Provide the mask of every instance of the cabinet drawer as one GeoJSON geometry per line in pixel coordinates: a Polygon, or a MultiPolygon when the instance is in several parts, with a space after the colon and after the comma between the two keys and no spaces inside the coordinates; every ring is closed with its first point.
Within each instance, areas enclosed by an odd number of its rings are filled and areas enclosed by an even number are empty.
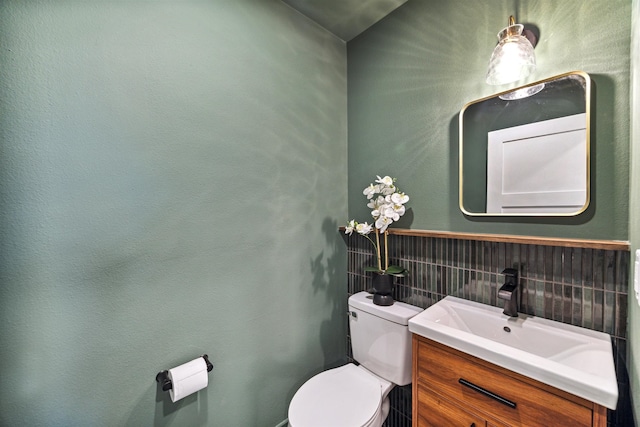
{"type": "Polygon", "coordinates": [[[418,382],[443,395],[464,403],[470,410],[496,418],[511,425],[528,425],[527,421],[535,420],[535,425],[591,426],[593,419],[592,408],[578,403],[579,398],[567,401],[567,396],[557,395],[536,386],[533,380],[523,381],[524,377],[432,341],[421,338],[414,340],[416,355],[415,373],[418,382]]]}
{"type": "Polygon", "coordinates": [[[485,427],[486,423],[483,418],[463,409],[450,400],[428,389],[422,385],[417,385],[418,413],[418,427],[440,427],[455,426],[478,427],[485,427]]]}

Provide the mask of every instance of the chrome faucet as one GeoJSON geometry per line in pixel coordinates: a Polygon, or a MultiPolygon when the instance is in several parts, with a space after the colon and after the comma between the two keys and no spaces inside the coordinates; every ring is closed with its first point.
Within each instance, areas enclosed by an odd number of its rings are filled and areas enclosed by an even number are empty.
{"type": "Polygon", "coordinates": [[[499,290],[498,293],[498,298],[505,300],[503,314],[513,317],[518,317],[518,270],[511,268],[506,268],[502,273],[505,277],[505,282],[499,290]]]}

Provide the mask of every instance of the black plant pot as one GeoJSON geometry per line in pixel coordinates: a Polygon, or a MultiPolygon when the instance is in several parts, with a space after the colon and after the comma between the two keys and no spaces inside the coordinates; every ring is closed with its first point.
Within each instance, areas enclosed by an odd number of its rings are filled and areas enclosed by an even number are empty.
{"type": "Polygon", "coordinates": [[[377,305],[384,306],[389,306],[394,304],[394,300],[392,295],[393,276],[386,274],[380,274],[374,273],[372,283],[374,292],[373,299],[373,303],[377,305]]]}

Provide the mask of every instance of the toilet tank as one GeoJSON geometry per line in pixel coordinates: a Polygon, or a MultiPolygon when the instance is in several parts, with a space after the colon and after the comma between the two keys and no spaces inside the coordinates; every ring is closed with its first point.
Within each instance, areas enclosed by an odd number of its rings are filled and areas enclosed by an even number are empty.
{"type": "Polygon", "coordinates": [[[353,357],[356,361],[375,374],[397,385],[406,385],[411,383],[411,360],[412,356],[411,345],[411,334],[408,329],[408,320],[424,310],[420,308],[399,301],[390,306],[380,306],[373,304],[372,295],[366,292],[361,292],[350,296],[349,301],[349,320],[351,341],[353,357]]]}

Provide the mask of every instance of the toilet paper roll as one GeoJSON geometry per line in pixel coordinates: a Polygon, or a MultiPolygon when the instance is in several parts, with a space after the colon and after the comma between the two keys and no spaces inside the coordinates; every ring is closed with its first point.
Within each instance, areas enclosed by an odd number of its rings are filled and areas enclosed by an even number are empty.
{"type": "Polygon", "coordinates": [[[189,362],[168,370],[168,376],[172,383],[172,388],[170,391],[170,396],[173,403],[208,386],[208,373],[206,363],[202,356],[189,362]]]}

